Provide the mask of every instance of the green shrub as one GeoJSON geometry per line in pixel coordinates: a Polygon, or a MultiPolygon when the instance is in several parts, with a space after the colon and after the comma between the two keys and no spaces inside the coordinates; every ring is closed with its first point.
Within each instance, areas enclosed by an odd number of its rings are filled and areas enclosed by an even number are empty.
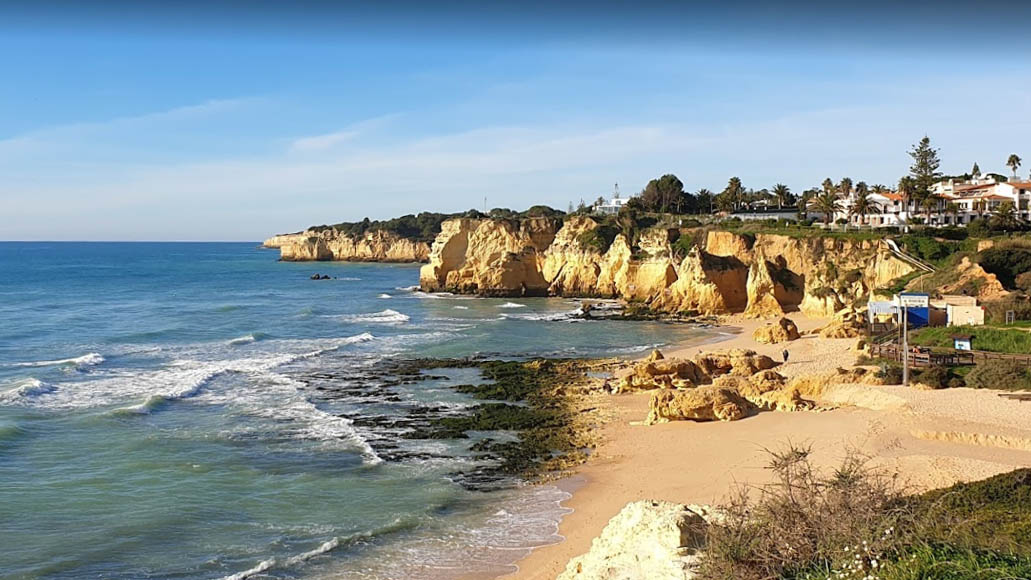
{"type": "Polygon", "coordinates": [[[577,236],[577,242],[583,249],[603,254],[607,252],[618,233],[618,228],[608,225],[599,225],[598,227],[583,232],[577,236]]]}
{"type": "Polygon", "coordinates": [[[974,388],[982,388],[1006,390],[1026,390],[1031,389],[1031,374],[1026,364],[1010,361],[1002,360],[979,364],[965,376],[965,381],[967,386],[974,388]]]}
{"type": "Polygon", "coordinates": [[[916,373],[915,380],[918,382],[936,389],[948,388],[951,377],[951,373],[947,367],[937,365],[925,368],[916,373]]]}
{"type": "Polygon", "coordinates": [[[986,271],[996,275],[1001,283],[1007,288],[1014,288],[1016,276],[1031,271],[1031,249],[1016,247],[996,247],[985,250],[978,255],[977,260],[986,271]]]}
{"type": "Polygon", "coordinates": [[[903,374],[901,365],[893,361],[888,361],[881,364],[876,374],[877,377],[883,380],[885,384],[892,385],[898,385],[902,383],[903,374]]]}
{"type": "Polygon", "coordinates": [[[988,237],[991,233],[991,228],[988,220],[981,218],[976,218],[967,224],[967,231],[970,237],[981,238],[988,237]]]}

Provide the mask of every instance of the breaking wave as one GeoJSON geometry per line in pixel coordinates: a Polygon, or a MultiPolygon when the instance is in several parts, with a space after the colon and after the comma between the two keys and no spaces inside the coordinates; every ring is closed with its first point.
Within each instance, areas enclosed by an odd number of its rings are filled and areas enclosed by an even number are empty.
{"type": "Polygon", "coordinates": [[[360,542],[365,542],[374,538],[385,535],[415,528],[418,522],[411,518],[398,517],[391,523],[378,529],[353,534],[342,538],[336,537],[324,542],[315,549],[282,559],[270,558],[262,561],[250,569],[224,577],[220,580],[246,580],[273,569],[281,569],[300,565],[314,558],[330,552],[342,546],[348,546],[360,542]]]}
{"type": "Polygon", "coordinates": [[[383,299],[389,299],[393,297],[389,294],[385,293],[382,293],[378,295],[378,298],[383,299]]]}
{"type": "Polygon", "coordinates": [[[93,352],[78,357],[62,359],[42,361],[22,362],[12,363],[7,366],[16,367],[39,367],[65,365],[73,365],[77,367],[82,367],[99,365],[105,361],[104,357],[98,353],[93,352]]]}
{"type": "Polygon", "coordinates": [[[385,324],[398,324],[406,322],[410,320],[409,316],[395,310],[388,309],[379,312],[367,314],[345,315],[339,317],[339,319],[347,322],[360,323],[385,324]]]}
{"type": "Polygon", "coordinates": [[[519,308],[523,308],[527,305],[511,302],[506,302],[506,303],[499,305],[498,308],[510,309],[519,308]]]}
{"type": "Polygon", "coordinates": [[[0,403],[14,403],[56,391],[57,387],[34,378],[30,378],[16,383],[17,387],[0,392],[0,403]]]}
{"type": "Polygon", "coordinates": [[[253,333],[231,339],[226,344],[233,345],[240,345],[252,343],[260,340],[264,339],[267,335],[263,333],[253,333]]]}

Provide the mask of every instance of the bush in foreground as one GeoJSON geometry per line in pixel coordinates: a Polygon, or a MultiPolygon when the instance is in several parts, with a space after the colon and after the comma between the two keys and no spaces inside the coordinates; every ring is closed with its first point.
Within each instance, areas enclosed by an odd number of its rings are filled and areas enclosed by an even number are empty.
{"type": "Polygon", "coordinates": [[[839,467],[825,474],[815,469],[810,460],[810,448],[793,446],[784,451],[771,453],[774,482],[750,494],[743,491],[723,508],[726,517],[710,526],[700,576],[709,579],[880,580],[969,579],[1031,578],[1031,469],[1022,469],[978,482],[962,484],[907,498],[893,474],[870,468],[860,455],[849,454],[839,467]]]}
{"type": "Polygon", "coordinates": [[[1031,389],[1031,373],[1026,365],[1013,361],[1000,360],[978,365],[966,375],[965,380],[967,386],[974,388],[981,388],[1011,390],[1026,390],[1031,389]]]}

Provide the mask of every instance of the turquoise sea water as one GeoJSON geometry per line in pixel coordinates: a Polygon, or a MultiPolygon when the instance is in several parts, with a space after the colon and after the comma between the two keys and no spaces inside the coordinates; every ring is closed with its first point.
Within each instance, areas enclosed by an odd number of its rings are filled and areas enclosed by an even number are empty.
{"type": "Polygon", "coordinates": [[[428,408],[437,413],[457,412],[471,401],[448,386],[478,380],[475,371],[447,371],[451,378],[396,384],[377,371],[386,361],[423,356],[631,356],[655,345],[709,337],[713,331],[666,324],[605,321],[571,323],[564,317],[577,303],[562,299],[501,300],[416,293],[418,265],[277,262],[278,253],[247,243],[0,243],[0,578],[452,578],[463,572],[500,573],[528,547],[553,541],[564,493],[552,486],[511,486],[488,492],[463,484],[462,474],[480,465],[467,451],[471,441],[413,441],[402,439],[404,425],[390,427],[388,419],[428,408]],[[309,281],[315,271],[334,276],[333,280],[309,281]]]}

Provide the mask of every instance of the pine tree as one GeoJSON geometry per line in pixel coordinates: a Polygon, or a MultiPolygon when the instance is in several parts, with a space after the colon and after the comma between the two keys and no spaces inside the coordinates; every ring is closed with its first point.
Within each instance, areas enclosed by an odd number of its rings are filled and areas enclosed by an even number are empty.
{"type": "Polygon", "coordinates": [[[912,176],[914,189],[913,194],[916,200],[921,201],[929,195],[932,187],[940,178],[942,174],[938,170],[940,166],[940,160],[938,156],[938,150],[931,146],[929,137],[926,136],[908,152],[913,160],[913,164],[910,168],[910,175],[912,176]]]}
{"type": "Polygon", "coordinates": [[[971,175],[975,178],[979,178],[981,175],[981,171],[977,163],[978,162],[975,162],[971,171],[971,175]]]}

